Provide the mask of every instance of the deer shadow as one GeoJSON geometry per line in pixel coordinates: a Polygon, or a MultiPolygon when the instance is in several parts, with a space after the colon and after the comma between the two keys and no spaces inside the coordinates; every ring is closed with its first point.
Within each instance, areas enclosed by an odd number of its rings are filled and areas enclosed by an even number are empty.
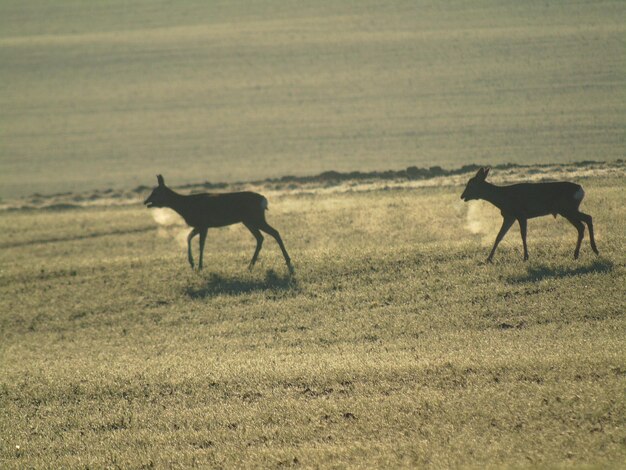
{"type": "Polygon", "coordinates": [[[298,291],[298,283],[294,276],[289,274],[279,275],[274,270],[268,270],[263,279],[251,279],[231,278],[215,273],[211,274],[203,285],[188,287],[185,292],[191,299],[201,299],[214,297],[220,295],[230,295],[234,296],[259,291],[298,291]]]}
{"type": "Polygon", "coordinates": [[[557,267],[552,267],[544,265],[533,266],[529,266],[525,274],[512,276],[507,279],[508,282],[514,284],[540,281],[546,279],[555,279],[564,278],[593,273],[607,273],[613,271],[615,265],[610,260],[602,259],[597,259],[587,265],[575,267],[574,268],[561,266],[557,267]]]}

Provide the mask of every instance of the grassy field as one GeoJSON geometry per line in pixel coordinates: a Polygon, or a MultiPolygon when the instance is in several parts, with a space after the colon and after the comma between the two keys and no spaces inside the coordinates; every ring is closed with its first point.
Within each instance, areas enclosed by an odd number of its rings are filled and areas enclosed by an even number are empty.
{"type": "Polygon", "coordinates": [[[259,1],[149,0],[90,2],[71,0],[1,0],[0,11],[0,468],[392,467],[582,467],[623,468],[626,457],[626,205],[625,2],[517,1],[259,1]],[[500,246],[494,264],[483,263],[501,222],[498,210],[482,202],[463,203],[459,197],[468,174],[448,171],[471,163],[504,164],[493,171],[495,183],[553,178],[582,181],[587,195],[582,208],[593,216],[600,256],[596,258],[585,239],[580,260],[572,260],[576,231],[562,218],[532,220],[529,227],[530,262],[523,263],[518,230],[512,230],[500,246]],[[256,243],[242,225],[209,232],[203,273],[188,269],[184,245],[187,230],[168,211],[150,211],[139,204],[158,172],[186,191],[203,190],[220,181],[234,183],[223,190],[246,188],[263,192],[270,200],[269,222],[281,232],[297,271],[290,277],[275,242],[267,237],[257,268],[245,270],[256,243]],[[268,179],[288,175],[312,175],[325,171],[401,170],[394,175],[372,175],[334,181],[332,177],[268,179]]]}
{"type": "Polygon", "coordinates": [[[566,162],[623,158],[626,145],[626,57],[624,45],[626,5],[623,1],[574,2],[553,0],[546,2],[507,0],[451,1],[295,1],[115,0],[94,3],[71,0],[1,0],[0,11],[0,198],[39,193],[130,187],[143,184],[158,172],[168,175],[173,183],[197,182],[198,175],[211,181],[249,180],[288,174],[312,174],[327,170],[381,170],[405,168],[409,165],[455,167],[468,163],[566,162]]]}
{"type": "Polygon", "coordinates": [[[625,354],[626,216],[623,176],[581,178],[587,194],[582,208],[594,217],[600,256],[593,255],[586,238],[579,261],[572,260],[576,232],[564,219],[534,219],[529,226],[530,262],[523,263],[518,230],[512,230],[500,246],[493,266],[483,263],[501,220],[498,211],[484,202],[462,203],[460,184],[441,183],[419,188],[350,186],[302,191],[267,189],[270,199],[269,221],[280,230],[297,268],[295,277],[288,276],[278,248],[268,239],[254,272],[245,270],[255,243],[242,225],[209,232],[203,273],[191,271],[177,238],[183,227],[156,224],[169,218],[136,205],[56,211],[3,211],[0,216],[0,467],[4,468],[89,468],[290,467],[582,467],[620,468],[626,458],[625,354]]]}

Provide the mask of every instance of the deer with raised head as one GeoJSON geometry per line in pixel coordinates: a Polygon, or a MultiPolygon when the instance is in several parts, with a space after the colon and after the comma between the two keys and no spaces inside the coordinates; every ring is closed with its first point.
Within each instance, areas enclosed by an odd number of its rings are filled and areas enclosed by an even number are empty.
{"type": "Polygon", "coordinates": [[[208,228],[221,227],[241,223],[247,227],[256,239],[257,245],[249,266],[251,270],[256,262],[263,243],[264,238],[261,231],[271,235],[278,243],[290,272],[294,271],[289,256],[278,231],[269,225],[265,219],[265,212],[269,206],[266,198],[260,194],[252,192],[214,193],[207,193],[187,195],[180,194],[167,187],[162,176],[157,174],[158,185],[143,203],[149,208],[155,207],[160,208],[164,207],[172,209],[178,213],[192,229],[187,238],[188,250],[188,260],[192,268],[194,267],[191,244],[193,238],[199,234],[199,255],[198,270],[203,268],[203,254],[208,228]]]}
{"type": "Polygon", "coordinates": [[[567,219],[578,231],[578,237],[573,259],[578,259],[585,228],[583,222],[588,226],[591,248],[597,254],[599,253],[595,243],[592,217],[578,210],[585,193],[581,185],[569,182],[557,182],[523,183],[506,186],[497,186],[485,181],[490,168],[480,168],[474,177],[469,180],[461,198],[465,201],[476,199],[486,200],[496,206],[500,210],[503,217],[503,222],[487,261],[491,262],[498,245],[515,221],[519,223],[524,253],[524,261],[529,258],[526,240],[527,226],[527,219],[551,214],[555,217],[560,215],[567,219]]]}

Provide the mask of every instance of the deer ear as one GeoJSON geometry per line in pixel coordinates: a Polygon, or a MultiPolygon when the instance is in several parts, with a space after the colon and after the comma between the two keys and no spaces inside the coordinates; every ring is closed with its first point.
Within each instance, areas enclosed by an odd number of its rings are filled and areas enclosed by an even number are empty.
{"type": "Polygon", "coordinates": [[[164,186],[165,184],[164,185],[164,180],[162,176],[163,175],[157,175],[157,179],[159,187],[160,186],[164,186]]]}
{"type": "Polygon", "coordinates": [[[490,168],[487,167],[483,167],[479,169],[476,175],[476,179],[484,181],[485,180],[490,169],[490,168]]]}

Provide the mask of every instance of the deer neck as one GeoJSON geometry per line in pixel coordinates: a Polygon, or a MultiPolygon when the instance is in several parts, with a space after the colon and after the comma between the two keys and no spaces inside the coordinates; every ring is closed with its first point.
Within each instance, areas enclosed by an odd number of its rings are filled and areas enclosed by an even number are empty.
{"type": "Polygon", "coordinates": [[[184,218],[186,219],[186,216],[189,209],[189,205],[185,202],[186,196],[179,194],[174,191],[170,189],[169,201],[168,202],[168,207],[172,209],[184,218]]]}
{"type": "Polygon", "coordinates": [[[507,196],[503,187],[500,187],[487,182],[484,183],[482,196],[481,198],[491,203],[500,209],[503,209],[507,205],[508,201],[507,196]]]}

